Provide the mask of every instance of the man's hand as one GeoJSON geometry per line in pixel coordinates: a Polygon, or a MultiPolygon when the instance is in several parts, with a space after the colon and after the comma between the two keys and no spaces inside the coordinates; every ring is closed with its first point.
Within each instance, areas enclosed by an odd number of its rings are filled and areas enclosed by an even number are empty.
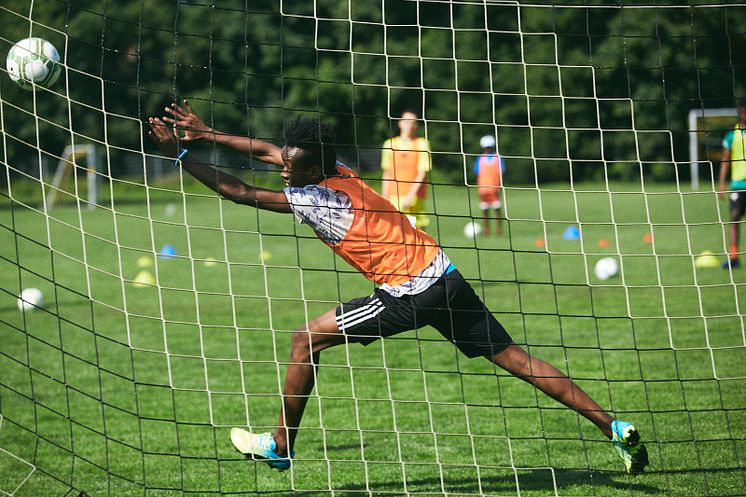
{"type": "Polygon", "coordinates": [[[213,139],[215,131],[208,126],[194,111],[186,99],[183,99],[184,109],[174,102],[164,110],[173,117],[164,116],[162,120],[184,131],[180,139],[183,141],[192,141],[206,139],[213,139]]]}
{"type": "Polygon", "coordinates": [[[405,196],[400,202],[400,210],[404,211],[405,210],[410,209],[415,203],[416,201],[417,200],[410,195],[405,196]]]}
{"type": "Polygon", "coordinates": [[[161,119],[150,117],[148,121],[150,128],[148,135],[157,145],[162,155],[170,157],[177,157],[179,148],[178,143],[178,135],[177,130],[173,127],[164,123],[161,119]]]}

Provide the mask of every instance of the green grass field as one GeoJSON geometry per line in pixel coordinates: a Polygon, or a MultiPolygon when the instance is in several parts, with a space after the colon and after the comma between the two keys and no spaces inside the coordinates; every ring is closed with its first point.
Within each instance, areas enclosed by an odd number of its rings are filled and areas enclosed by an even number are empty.
{"type": "Polygon", "coordinates": [[[732,273],[716,268],[694,269],[694,256],[705,250],[724,253],[723,207],[711,193],[679,195],[669,184],[643,193],[637,184],[614,184],[610,195],[603,185],[579,185],[573,193],[558,187],[508,190],[509,231],[503,238],[468,240],[461,232],[469,214],[477,215],[476,194],[461,187],[438,186],[431,197],[438,215],[430,229],[518,343],[564,370],[606,408],[637,425],[647,441],[651,460],[648,474],[628,478],[609,442],[588,422],[483,360],[468,360],[430,328],[414,331],[365,347],[354,345],[324,351],[317,386],[299,434],[293,471],[280,474],[236,455],[227,436],[231,425],[269,431],[275,424],[292,329],[341,301],[371,293],[373,287],[289,216],[265,213],[206,196],[183,196],[175,191],[115,186],[113,207],[88,211],[66,203],[46,215],[3,197],[0,212],[0,491],[17,496],[108,495],[116,496],[235,495],[247,494],[378,495],[623,496],[638,495],[705,496],[746,495],[746,349],[744,345],[745,268],[732,273]],[[158,286],[135,286],[139,258],[156,253],[167,242],[177,247],[178,258],[154,260],[158,286]],[[23,314],[16,309],[16,296],[22,287],[40,287],[46,298],[46,309],[23,314]],[[593,266],[600,257],[621,254],[621,276],[602,282],[593,277],[593,266]],[[580,220],[584,234],[580,242],[560,239],[565,227],[580,220]],[[652,223],[655,240],[644,243],[652,223]],[[546,230],[547,247],[536,246],[546,230]],[[599,248],[599,239],[609,239],[609,247],[599,248]]]}

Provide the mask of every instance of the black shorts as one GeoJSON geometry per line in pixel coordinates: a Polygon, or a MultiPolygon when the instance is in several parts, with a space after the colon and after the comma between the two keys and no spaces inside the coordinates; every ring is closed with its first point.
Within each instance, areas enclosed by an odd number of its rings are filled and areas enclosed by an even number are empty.
{"type": "Polygon", "coordinates": [[[746,190],[734,190],[729,193],[730,203],[730,212],[733,216],[734,213],[736,217],[741,218],[746,211],[746,190]]]}
{"type": "Polygon", "coordinates": [[[395,297],[378,288],[372,296],[354,299],[337,307],[336,312],[337,325],[350,342],[358,342],[367,345],[378,339],[429,325],[436,329],[468,357],[491,356],[513,343],[511,337],[485,306],[468,283],[456,269],[440,277],[436,283],[420,294],[395,297]]]}

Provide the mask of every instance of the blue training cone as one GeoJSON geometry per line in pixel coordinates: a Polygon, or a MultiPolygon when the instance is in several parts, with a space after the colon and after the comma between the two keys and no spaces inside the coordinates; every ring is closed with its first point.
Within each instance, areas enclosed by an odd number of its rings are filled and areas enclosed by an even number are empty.
{"type": "Polygon", "coordinates": [[[564,240],[579,240],[580,238],[580,234],[579,230],[577,226],[571,225],[564,232],[562,236],[563,241],[564,240]]]}
{"type": "Polygon", "coordinates": [[[174,246],[170,244],[165,244],[162,248],[159,254],[159,257],[162,258],[167,259],[175,257],[177,254],[176,250],[174,246]]]}

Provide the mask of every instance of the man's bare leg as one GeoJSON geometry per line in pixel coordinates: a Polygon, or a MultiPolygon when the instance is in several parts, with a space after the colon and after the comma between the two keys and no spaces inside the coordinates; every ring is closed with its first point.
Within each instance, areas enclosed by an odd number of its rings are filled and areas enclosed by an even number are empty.
{"type": "Polygon", "coordinates": [[[493,363],[525,381],[534,385],[540,390],[557,401],[573,409],[596,425],[608,438],[612,438],[611,423],[613,419],[606,411],[568,377],[552,365],[542,360],[529,356],[519,345],[513,344],[507,348],[489,358],[493,363]]]}
{"type": "Polygon", "coordinates": [[[321,350],[346,342],[344,336],[339,330],[336,323],[336,307],[302,326],[294,333],[292,342],[290,362],[287,368],[283,392],[283,402],[278,421],[278,425],[274,432],[273,437],[277,447],[276,451],[278,455],[285,456],[291,452],[309,396],[313,388],[321,350]]]}

